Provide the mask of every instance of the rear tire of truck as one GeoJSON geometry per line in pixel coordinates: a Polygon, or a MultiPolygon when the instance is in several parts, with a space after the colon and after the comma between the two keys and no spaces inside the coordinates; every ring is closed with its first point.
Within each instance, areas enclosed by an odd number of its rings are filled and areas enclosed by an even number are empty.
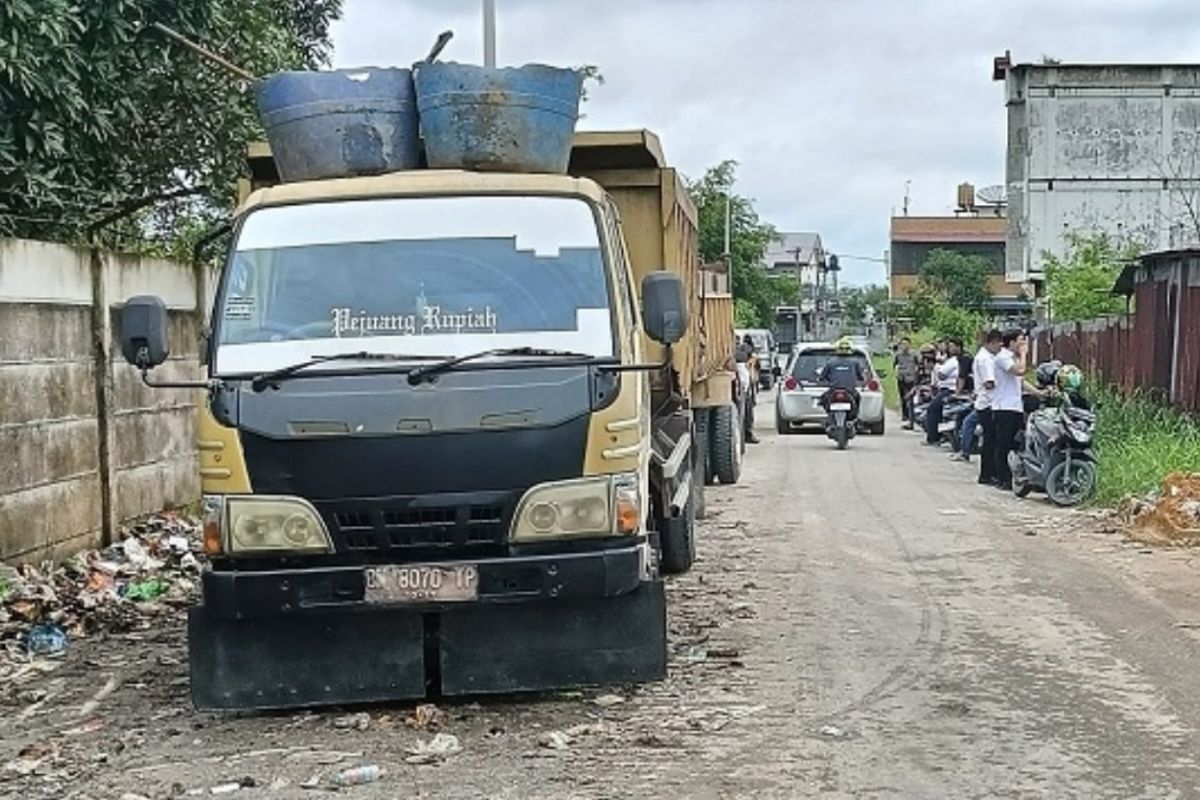
{"type": "Polygon", "coordinates": [[[700,520],[707,518],[706,499],[704,488],[709,483],[707,416],[706,412],[693,412],[693,436],[691,457],[692,469],[692,497],[695,508],[695,518],[700,520]]]}
{"type": "Polygon", "coordinates": [[[743,452],[741,417],[735,406],[726,405],[713,408],[709,431],[710,443],[710,466],[715,477],[724,485],[736,484],[740,478],[743,452]]]}

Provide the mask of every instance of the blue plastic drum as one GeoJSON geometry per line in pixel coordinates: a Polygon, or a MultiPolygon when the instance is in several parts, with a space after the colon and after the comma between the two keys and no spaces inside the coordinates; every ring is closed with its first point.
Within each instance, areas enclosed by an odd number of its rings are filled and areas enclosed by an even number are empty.
{"type": "Polygon", "coordinates": [[[418,168],[419,156],[418,120],[411,70],[395,68],[365,68],[327,71],[283,72],[271,75],[258,86],[256,96],[259,112],[281,179],[286,182],[365,175],[418,168]]]}
{"type": "Polygon", "coordinates": [[[496,171],[565,173],[567,169],[583,85],[580,71],[534,64],[513,68],[490,68],[452,63],[420,64],[415,76],[418,107],[428,167],[496,171]]]}

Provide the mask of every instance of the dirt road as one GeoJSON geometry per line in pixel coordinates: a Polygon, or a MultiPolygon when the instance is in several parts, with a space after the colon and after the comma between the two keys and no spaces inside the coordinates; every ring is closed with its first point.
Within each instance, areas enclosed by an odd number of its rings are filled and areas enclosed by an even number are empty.
{"type": "Polygon", "coordinates": [[[710,490],[710,518],[702,524],[698,568],[670,584],[672,665],[667,682],[643,687],[442,705],[442,731],[456,736],[462,749],[436,764],[409,765],[406,751],[435,734],[404,725],[412,706],[244,717],[197,714],[187,705],[185,654],[179,620],[166,616],[149,632],[76,643],[64,664],[6,698],[0,725],[0,796],[120,798],[125,793],[153,798],[207,794],[226,783],[231,797],[312,798],[301,784],[353,764],[376,764],[387,770],[381,781],[341,791],[357,798],[796,798],[1200,798],[1200,569],[1188,551],[1147,551],[1100,531],[1094,518],[1060,512],[974,485],[972,470],[917,445],[913,436],[894,428],[883,438],[860,437],[843,453],[820,435],[774,436],[766,400],[759,411],[763,442],[752,449],[741,485],[710,490]]]}

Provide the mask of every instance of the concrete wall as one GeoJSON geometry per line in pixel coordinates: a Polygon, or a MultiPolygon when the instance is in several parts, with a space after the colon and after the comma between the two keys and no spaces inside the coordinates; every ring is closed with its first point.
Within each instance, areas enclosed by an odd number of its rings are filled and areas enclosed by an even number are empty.
{"type": "Polygon", "coordinates": [[[1043,251],[1060,255],[1065,251],[1067,231],[1104,232],[1139,241],[1147,251],[1197,244],[1199,226],[1187,207],[1200,208],[1200,65],[1027,65],[1014,66],[1007,74],[1008,148],[1006,163],[1009,225],[1006,264],[1009,281],[1040,280],[1043,251]]]}
{"type": "Polygon", "coordinates": [[[48,243],[0,239],[0,453],[0,561],[19,561],[58,557],[86,546],[101,545],[124,519],[194,501],[199,495],[193,414],[201,393],[183,390],[149,390],[136,370],[122,362],[115,338],[120,302],[133,294],[158,294],[171,310],[171,361],[155,372],[158,378],[200,378],[199,343],[203,299],[211,294],[211,278],[169,261],[124,256],[48,243]]]}

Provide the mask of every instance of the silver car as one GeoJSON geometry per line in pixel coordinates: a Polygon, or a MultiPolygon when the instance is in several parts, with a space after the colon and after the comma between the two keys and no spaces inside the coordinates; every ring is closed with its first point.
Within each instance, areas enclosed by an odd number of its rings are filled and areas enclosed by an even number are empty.
{"type": "MultiPolygon", "coordinates": [[[[829,386],[817,382],[818,373],[837,352],[833,343],[797,343],[795,350],[782,374],[776,399],[776,427],[779,434],[786,434],[805,424],[823,425],[827,414],[820,404],[820,399],[829,386]]],[[[884,393],[880,377],[876,372],[867,351],[859,346],[852,349],[855,358],[860,360],[868,380],[860,387],[859,430],[881,436],[885,429],[884,393]]]]}

